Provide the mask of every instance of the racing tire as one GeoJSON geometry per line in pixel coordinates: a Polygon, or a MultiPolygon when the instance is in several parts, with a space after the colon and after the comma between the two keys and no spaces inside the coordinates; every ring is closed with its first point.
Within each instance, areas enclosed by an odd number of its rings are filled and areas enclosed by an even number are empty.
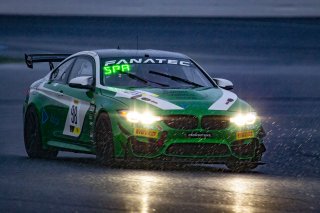
{"type": "Polygon", "coordinates": [[[107,113],[101,113],[97,119],[95,126],[95,132],[96,152],[96,158],[99,163],[105,165],[110,166],[113,164],[114,160],[114,152],[113,139],[111,123],[109,117],[107,113]]]}
{"type": "Polygon", "coordinates": [[[42,140],[40,127],[38,115],[34,107],[31,106],[27,111],[25,116],[24,129],[24,139],[25,149],[27,153],[30,158],[55,158],[58,154],[58,150],[52,150],[44,149],[43,146],[43,142],[42,140]]]}
{"type": "Polygon", "coordinates": [[[225,164],[229,170],[230,169],[233,172],[247,172],[254,169],[258,166],[258,164],[251,162],[232,161],[230,161],[225,164]]]}

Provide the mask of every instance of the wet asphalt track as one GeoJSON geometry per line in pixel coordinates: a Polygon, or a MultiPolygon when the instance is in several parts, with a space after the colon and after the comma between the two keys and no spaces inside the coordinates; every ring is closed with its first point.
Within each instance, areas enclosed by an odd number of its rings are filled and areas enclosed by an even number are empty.
{"type": "Polygon", "coordinates": [[[31,160],[27,158],[23,147],[22,124],[22,103],[28,84],[46,74],[47,64],[40,65],[32,72],[20,63],[0,65],[0,212],[97,212],[116,211],[147,212],[319,212],[320,206],[320,84],[320,19],[228,19],[112,18],[83,18],[9,17],[1,16],[0,21],[0,56],[22,57],[25,52],[73,52],[81,50],[101,48],[136,48],[136,35],[139,35],[139,48],[163,49],[184,52],[202,64],[207,71],[214,76],[223,77],[234,82],[237,94],[251,103],[263,118],[263,122],[268,134],[266,141],[267,151],[264,160],[267,164],[250,173],[235,174],[221,168],[194,166],[186,169],[176,168],[168,168],[164,170],[126,167],[107,168],[95,164],[94,156],[68,153],[60,153],[56,160],[31,160]]]}

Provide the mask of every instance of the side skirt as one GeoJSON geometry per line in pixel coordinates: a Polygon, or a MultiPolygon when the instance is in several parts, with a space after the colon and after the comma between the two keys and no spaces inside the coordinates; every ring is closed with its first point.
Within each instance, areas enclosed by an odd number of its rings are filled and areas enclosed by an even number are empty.
{"type": "Polygon", "coordinates": [[[48,140],[47,145],[54,147],[59,149],[58,150],[64,151],[68,151],[78,153],[82,153],[93,154],[93,153],[92,149],[82,146],[74,144],[67,143],[56,141],[49,141],[48,140]]]}

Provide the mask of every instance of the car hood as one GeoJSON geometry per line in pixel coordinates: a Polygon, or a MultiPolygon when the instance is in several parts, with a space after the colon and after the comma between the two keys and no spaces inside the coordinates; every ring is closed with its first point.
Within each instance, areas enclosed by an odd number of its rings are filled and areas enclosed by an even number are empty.
{"type": "Polygon", "coordinates": [[[204,112],[229,111],[231,112],[236,111],[252,111],[251,107],[245,102],[241,100],[232,92],[218,88],[208,88],[204,87],[185,89],[173,89],[151,88],[125,88],[105,87],[102,91],[103,95],[111,96],[124,103],[130,109],[144,109],[144,108],[161,111],[175,111],[178,113],[188,113],[204,111],[204,112]]]}

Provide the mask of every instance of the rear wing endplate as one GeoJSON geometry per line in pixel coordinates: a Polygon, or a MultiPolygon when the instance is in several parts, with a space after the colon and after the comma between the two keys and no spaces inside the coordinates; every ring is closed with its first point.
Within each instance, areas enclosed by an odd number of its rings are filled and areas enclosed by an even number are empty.
{"type": "Polygon", "coordinates": [[[49,63],[50,69],[51,70],[54,68],[53,63],[54,62],[59,62],[63,61],[63,60],[71,55],[72,54],[29,54],[25,54],[25,62],[27,66],[28,67],[32,69],[34,63],[47,62],[49,63]]]}

